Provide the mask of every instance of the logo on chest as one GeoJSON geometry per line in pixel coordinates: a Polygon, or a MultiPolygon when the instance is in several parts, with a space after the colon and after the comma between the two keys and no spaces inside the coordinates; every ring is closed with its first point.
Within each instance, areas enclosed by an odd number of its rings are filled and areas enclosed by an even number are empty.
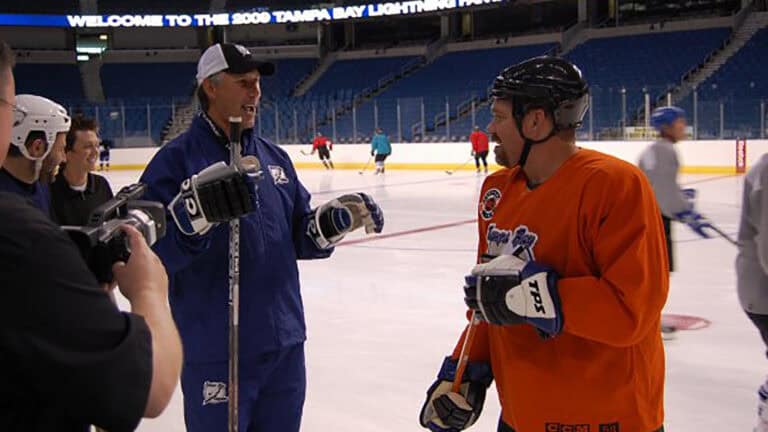
{"type": "Polygon", "coordinates": [[[283,167],[274,165],[269,165],[268,168],[271,175],[274,181],[274,184],[276,185],[289,184],[289,179],[284,170],[283,167]]]}
{"type": "Polygon", "coordinates": [[[503,254],[514,255],[526,261],[533,261],[535,258],[533,250],[538,240],[538,235],[530,231],[528,227],[524,225],[520,225],[513,230],[509,230],[499,229],[494,222],[488,226],[486,237],[487,245],[487,255],[495,257],[503,254]]]}
{"type": "Polygon", "coordinates": [[[494,215],[495,210],[499,203],[502,196],[501,191],[496,188],[490,189],[484,194],[480,203],[480,214],[483,220],[490,220],[494,215]]]}

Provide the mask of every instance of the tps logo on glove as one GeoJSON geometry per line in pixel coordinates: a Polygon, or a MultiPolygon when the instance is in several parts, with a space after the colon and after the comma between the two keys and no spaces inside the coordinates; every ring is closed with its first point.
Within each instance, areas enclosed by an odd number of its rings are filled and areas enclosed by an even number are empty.
{"type": "Polygon", "coordinates": [[[534,280],[529,282],[530,291],[529,292],[533,298],[535,310],[543,314],[546,314],[546,311],[544,307],[541,295],[539,290],[539,286],[538,282],[534,280]]]}
{"type": "Polygon", "coordinates": [[[539,273],[528,279],[524,280],[522,284],[515,288],[508,291],[505,297],[505,303],[509,309],[521,315],[531,317],[536,315],[540,318],[554,318],[554,315],[547,311],[553,311],[553,306],[548,296],[543,296],[541,292],[541,287],[547,283],[545,274],[539,273]],[[540,281],[541,276],[546,280],[540,281]]]}
{"type": "Polygon", "coordinates": [[[562,315],[557,284],[558,276],[550,267],[534,262],[526,262],[513,255],[502,255],[486,263],[475,266],[471,274],[465,278],[465,302],[472,309],[479,313],[482,318],[493,324],[500,325],[513,325],[527,322],[549,336],[559,333],[562,328],[562,315]]]}
{"type": "Polygon", "coordinates": [[[552,301],[548,293],[543,294],[540,289],[547,286],[547,274],[544,272],[537,272],[527,278],[523,279],[521,284],[511,289],[506,293],[505,302],[508,309],[521,316],[552,319],[556,317],[552,301]]]}

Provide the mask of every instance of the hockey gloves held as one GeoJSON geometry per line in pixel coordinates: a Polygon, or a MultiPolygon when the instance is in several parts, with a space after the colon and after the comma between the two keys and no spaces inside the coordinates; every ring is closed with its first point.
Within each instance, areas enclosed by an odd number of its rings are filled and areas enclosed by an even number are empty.
{"type": "Polygon", "coordinates": [[[704,238],[711,238],[710,234],[705,231],[706,228],[713,229],[711,222],[701,214],[695,210],[696,199],[698,194],[696,189],[690,188],[685,188],[680,190],[681,194],[688,205],[688,209],[679,213],[675,214],[675,218],[681,222],[687,224],[695,233],[704,238]]]}
{"type": "Polygon", "coordinates": [[[527,323],[536,327],[543,336],[554,336],[561,332],[563,325],[560,297],[557,287],[558,275],[551,269],[539,263],[524,261],[513,255],[502,255],[486,263],[475,266],[470,275],[465,278],[465,303],[489,323],[500,325],[509,325],[527,323]]]}
{"type": "Polygon", "coordinates": [[[215,224],[232,220],[249,213],[255,209],[257,187],[251,175],[238,172],[231,166],[223,162],[217,162],[188,179],[182,182],[179,194],[173,199],[168,208],[180,231],[187,235],[202,235],[209,231],[215,224]]]}
{"type": "Polygon", "coordinates": [[[322,205],[316,209],[308,226],[307,233],[319,248],[324,249],[332,247],[343,239],[346,234],[359,228],[364,227],[367,234],[382,232],[384,221],[383,211],[368,194],[361,193],[343,195],[322,205]]]}
{"type": "Polygon", "coordinates": [[[493,379],[490,364],[481,362],[470,362],[465,370],[459,393],[452,392],[452,383],[456,373],[457,361],[446,356],[436,380],[427,391],[427,397],[420,414],[420,425],[434,432],[452,432],[464,430],[474,424],[481,414],[487,389],[493,379]]]}
{"type": "Polygon", "coordinates": [[[688,225],[690,229],[703,238],[711,238],[710,234],[705,231],[705,229],[714,229],[710,221],[695,210],[691,209],[676,214],[675,216],[679,221],[688,225]]]}

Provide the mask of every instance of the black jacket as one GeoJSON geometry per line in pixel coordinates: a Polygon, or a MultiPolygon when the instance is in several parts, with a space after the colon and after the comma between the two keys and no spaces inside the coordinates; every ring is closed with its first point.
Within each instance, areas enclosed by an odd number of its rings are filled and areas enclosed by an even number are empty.
{"type": "Polygon", "coordinates": [[[86,188],[83,192],[77,191],[70,187],[62,172],[60,172],[51,186],[51,209],[56,221],[61,225],[81,226],[87,224],[88,217],[95,208],[113,198],[113,192],[107,180],[99,175],[89,173],[86,188]]]}

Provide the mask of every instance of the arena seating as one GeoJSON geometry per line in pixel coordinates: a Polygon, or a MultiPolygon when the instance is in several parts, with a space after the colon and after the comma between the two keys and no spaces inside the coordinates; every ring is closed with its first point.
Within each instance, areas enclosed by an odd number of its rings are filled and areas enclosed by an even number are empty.
{"type": "Polygon", "coordinates": [[[35,94],[47,97],[65,105],[71,101],[78,101],[84,99],[83,87],[80,72],[76,64],[50,64],[28,63],[18,63],[14,69],[17,94],[35,94]]]}
{"type": "MultiPolygon", "coordinates": [[[[723,103],[724,132],[726,136],[757,137],[760,126],[760,103],[768,98],[768,86],[763,73],[767,65],[768,53],[768,28],[764,28],[756,34],[713,75],[698,88],[698,120],[700,137],[719,137],[720,117],[720,102],[723,103]]],[[[693,107],[692,96],[689,96],[682,106],[690,111],[693,107]]]]}
{"type": "MultiPolygon", "coordinates": [[[[377,98],[379,117],[379,126],[386,130],[392,137],[397,134],[397,101],[400,101],[403,137],[408,140],[412,139],[411,130],[414,124],[420,122],[422,99],[424,104],[425,117],[428,131],[434,129],[434,117],[445,112],[446,100],[453,114],[458,106],[472,97],[485,95],[495,76],[505,67],[527,58],[542,55],[554,48],[554,43],[528,46],[498,48],[470,51],[451,52],[442,56],[413,74],[395,83],[377,98]]],[[[367,103],[358,110],[357,124],[359,130],[372,131],[374,126],[373,113],[373,103],[367,103]]],[[[342,132],[351,127],[351,115],[340,120],[342,132]]]]}
{"type": "Polygon", "coordinates": [[[590,84],[593,101],[594,128],[597,130],[610,127],[619,127],[621,120],[621,89],[626,88],[626,103],[628,120],[643,104],[643,88],[647,89],[653,99],[665,93],[672,85],[677,84],[687,71],[703,62],[709,54],[725,42],[731,30],[727,28],[717,28],[704,30],[656,33],[590,40],[578,46],[565,56],[579,66],[590,84]]]}

